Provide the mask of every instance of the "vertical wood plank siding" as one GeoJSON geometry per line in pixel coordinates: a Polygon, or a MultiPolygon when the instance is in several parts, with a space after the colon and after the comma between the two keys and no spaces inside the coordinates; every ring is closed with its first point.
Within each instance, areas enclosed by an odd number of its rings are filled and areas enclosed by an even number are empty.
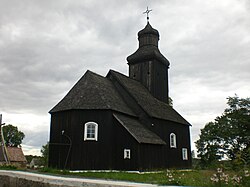
{"type": "Polygon", "coordinates": [[[154,125],[149,128],[167,143],[166,145],[143,144],[138,143],[118,121],[112,117],[113,112],[108,110],[70,110],[72,111],[67,111],[52,113],[51,124],[52,122],[51,129],[49,153],[49,167],[64,169],[69,149],[69,140],[61,133],[64,129],[64,133],[70,137],[72,141],[72,145],[68,160],[65,169],[79,170],[86,169],[107,169],[130,170],[135,170],[156,169],[173,167],[188,168],[191,166],[191,158],[189,126],[187,126],[164,120],[154,119],[154,125]],[[84,141],[84,124],[90,121],[98,122],[98,141],[84,141]],[[169,139],[170,133],[175,133],[177,137],[177,148],[170,148],[169,139]],[[188,160],[182,160],[182,148],[188,148],[188,160]],[[131,159],[124,159],[124,149],[131,149],[131,159]]]}

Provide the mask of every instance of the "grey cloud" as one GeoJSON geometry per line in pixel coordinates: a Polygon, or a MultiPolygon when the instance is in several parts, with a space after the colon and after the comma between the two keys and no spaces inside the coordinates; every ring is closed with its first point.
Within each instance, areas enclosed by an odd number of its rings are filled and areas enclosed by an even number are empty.
{"type": "Polygon", "coordinates": [[[47,143],[48,137],[48,131],[46,128],[46,132],[44,129],[39,131],[29,131],[27,130],[24,132],[25,134],[26,135],[24,141],[23,139],[23,144],[30,146],[36,147],[40,147],[41,149],[42,145],[43,145],[47,143]]]}

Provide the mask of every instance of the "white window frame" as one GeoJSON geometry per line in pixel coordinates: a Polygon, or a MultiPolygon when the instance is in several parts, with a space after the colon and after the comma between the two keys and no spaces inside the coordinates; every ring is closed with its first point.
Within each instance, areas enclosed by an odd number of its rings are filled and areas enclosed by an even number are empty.
{"type": "Polygon", "coordinates": [[[131,157],[131,153],[130,149],[124,149],[124,159],[130,159],[131,157]]]}
{"type": "Polygon", "coordinates": [[[186,148],[182,148],[182,156],[183,160],[188,160],[188,149],[186,148]]]}
{"type": "Polygon", "coordinates": [[[176,137],[175,133],[171,133],[170,136],[170,148],[176,148],[177,146],[176,141],[176,137]]]}
{"type": "Polygon", "coordinates": [[[98,139],[98,124],[94,122],[87,122],[86,124],[85,122],[84,129],[84,141],[90,140],[97,141],[98,139]],[[93,138],[87,137],[88,133],[87,135],[88,131],[88,129],[90,125],[94,125],[94,137],[93,138]]]}

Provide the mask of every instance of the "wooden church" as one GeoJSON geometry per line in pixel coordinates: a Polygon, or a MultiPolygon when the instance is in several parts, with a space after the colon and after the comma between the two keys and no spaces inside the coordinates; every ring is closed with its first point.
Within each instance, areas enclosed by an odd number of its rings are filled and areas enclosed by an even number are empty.
{"type": "Polygon", "coordinates": [[[138,32],[139,47],[136,52],[127,57],[129,68],[129,77],[113,70],[109,71],[106,77],[99,75],[88,70],[80,79],[60,102],[50,111],[51,117],[50,139],[49,150],[49,167],[74,170],[104,170],[108,169],[121,170],[142,170],[168,168],[187,168],[191,167],[190,133],[190,124],[175,110],[169,105],[168,86],[168,76],[169,62],[161,53],[158,47],[159,36],[159,32],[151,26],[149,21],[145,28],[138,32]]]}

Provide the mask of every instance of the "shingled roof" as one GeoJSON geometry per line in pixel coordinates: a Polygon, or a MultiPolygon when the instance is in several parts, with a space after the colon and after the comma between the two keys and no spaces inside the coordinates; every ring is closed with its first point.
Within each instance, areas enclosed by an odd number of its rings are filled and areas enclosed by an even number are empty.
{"type": "Polygon", "coordinates": [[[126,104],[119,94],[110,80],[102,76],[92,72],[88,70],[83,76],[73,87],[68,93],[50,112],[51,113],[65,110],[78,109],[110,109],[131,115],[135,115],[131,110],[126,104]]]}
{"type": "Polygon", "coordinates": [[[110,73],[126,91],[135,99],[137,104],[151,117],[177,122],[183,124],[190,125],[182,116],[166,103],[160,101],[152,96],[146,88],[141,84],[137,81],[130,78],[116,71],[110,70],[106,78],[88,70],[83,76],[73,87],[68,93],[50,112],[50,113],[67,110],[76,109],[109,109],[133,116],[137,116],[129,107],[118,92],[120,91],[116,89],[112,82],[108,77],[110,73]]]}
{"type": "Polygon", "coordinates": [[[168,66],[170,65],[169,61],[163,56],[158,48],[158,47],[151,45],[147,46],[144,46],[137,49],[134,53],[127,57],[128,64],[131,64],[136,63],[142,61],[157,59],[160,62],[167,65],[168,66]]]}
{"type": "Polygon", "coordinates": [[[144,61],[155,60],[155,58],[159,62],[169,66],[170,63],[169,62],[161,53],[159,49],[158,48],[159,32],[150,25],[149,22],[148,22],[145,28],[138,32],[139,48],[134,53],[127,57],[128,64],[132,64],[137,63],[144,61]]]}
{"type": "Polygon", "coordinates": [[[15,147],[7,147],[8,155],[11,162],[27,162],[26,158],[25,157],[21,148],[15,147]]]}
{"type": "Polygon", "coordinates": [[[136,101],[145,112],[150,116],[155,118],[167,120],[176,122],[187,125],[190,125],[181,115],[170,106],[167,104],[153,97],[150,93],[141,83],[126,76],[118,72],[111,70],[110,70],[108,75],[111,74],[111,76],[115,77],[116,79],[125,89],[136,101]]]}
{"type": "Polygon", "coordinates": [[[145,28],[138,32],[138,37],[142,37],[140,36],[147,34],[152,34],[157,36],[158,38],[159,36],[159,32],[151,26],[149,22],[147,22],[147,26],[146,24],[145,28]]]}
{"type": "MultiPolygon", "coordinates": [[[[7,147],[8,157],[11,163],[12,162],[27,162],[26,158],[25,157],[21,148],[17,147],[7,147]]],[[[2,146],[0,146],[0,161],[5,161],[4,157],[3,152],[2,146]]]]}
{"type": "Polygon", "coordinates": [[[144,143],[155,144],[159,144],[163,145],[166,144],[161,138],[154,133],[148,129],[147,129],[145,125],[142,124],[137,120],[129,116],[127,116],[119,114],[113,114],[113,115],[126,130],[135,138],[138,143],[144,143]]]}

